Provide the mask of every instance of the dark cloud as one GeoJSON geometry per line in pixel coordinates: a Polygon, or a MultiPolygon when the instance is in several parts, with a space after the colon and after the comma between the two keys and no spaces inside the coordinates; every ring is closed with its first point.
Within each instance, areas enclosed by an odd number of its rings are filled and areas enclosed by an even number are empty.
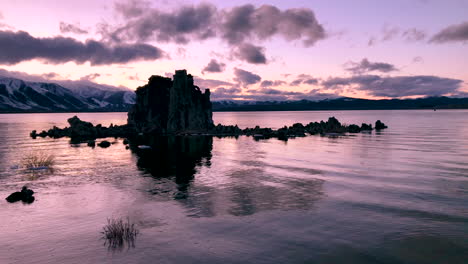
{"type": "Polygon", "coordinates": [[[249,3],[248,5],[238,6],[227,10],[223,10],[221,18],[222,21],[221,26],[222,37],[227,40],[229,44],[238,44],[243,42],[248,39],[255,38],[262,40],[268,39],[275,35],[283,36],[287,41],[302,39],[306,46],[310,46],[314,44],[318,41],[326,37],[325,29],[317,20],[313,11],[307,8],[299,8],[289,9],[282,11],[276,7],[271,5],[263,5],[257,8],[249,3]]]}
{"type": "Polygon", "coordinates": [[[81,77],[80,80],[84,80],[91,81],[101,76],[101,74],[97,73],[93,73],[95,74],[89,74],[81,77]]]}
{"type": "Polygon", "coordinates": [[[213,28],[216,24],[216,7],[211,4],[202,3],[196,6],[183,6],[172,12],[163,11],[158,9],[148,9],[143,12],[137,17],[128,21],[125,25],[114,29],[107,25],[102,25],[99,32],[107,39],[114,42],[129,41],[138,41],[157,40],[163,42],[187,43],[193,39],[203,40],[213,36],[215,33],[213,28]]]}
{"type": "Polygon", "coordinates": [[[327,36],[325,30],[317,20],[313,11],[307,8],[297,8],[281,10],[271,5],[263,5],[258,7],[248,4],[227,9],[219,10],[212,4],[204,3],[197,5],[181,5],[177,9],[170,11],[154,8],[150,8],[144,4],[133,4],[133,2],[141,3],[138,1],[128,1],[116,4],[116,10],[126,18],[125,24],[114,28],[107,24],[102,24],[99,30],[106,40],[117,42],[126,41],[140,41],[155,40],[167,42],[187,43],[192,40],[202,40],[218,36],[235,47],[248,40],[265,40],[275,36],[280,36],[289,41],[302,40],[305,46],[311,46],[327,36]]]}
{"type": "Polygon", "coordinates": [[[49,72],[51,73],[45,73],[40,76],[43,77],[43,78],[48,80],[53,79],[57,79],[62,77],[58,74],[54,72],[49,72]]]}
{"type": "Polygon", "coordinates": [[[290,86],[297,86],[301,84],[313,85],[317,85],[319,83],[319,79],[315,78],[308,74],[299,74],[295,80],[290,83],[290,86]]]}
{"type": "Polygon", "coordinates": [[[125,18],[129,19],[132,18],[140,16],[150,7],[150,3],[148,1],[136,0],[128,0],[124,1],[121,1],[114,3],[114,9],[125,18]]]}
{"type": "Polygon", "coordinates": [[[423,31],[415,28],[412,28],[407,30],[402,33],[403,38],[407,41],[420,41],[424,40],[427,36],[426,32],[423,31]]]}
{"type": "Polygon", "coordinates": [[[272,87],[284,85],[287,83],[285,81],[277,80],[273,81],[269,80],[264,80],[266,81],[262,81],[260,86],[265,88],[270,87],[272,87]]]}
{"type": "Polygon", "coordinates": [[[239,45],[234,53],[235,56],[240,59],[248,62],[254,64],[266,64],[267,62],[266,56],[265,56],[264,52],[265,52],[263,47],[257,46],[251,44],[245,43],[239,45]]]}
{"type": "Polygon", "coordinates": [[[226,65],[223,63],[221,63],[214,59],[211,59],[211,60],[208,64],[202,71],[203,75],[205,72],[216,73],[223,72],[225,68],[226,65]]]}
{"type": "Polygon", "coordinates": [[[257,83],[261,81],[261,77],[258,75],[248,71],[243,70],[238,68],[234,68],[234,72],[235,76],[234,80],[243,86],[248,86],[257,83]]]}
{"type": "Polygon", "coordinates": [[[158,48],[147,44],[124,44],[111,46],[107,44],[93,40],[88,40],[84,43],[71,38],[60,37],[38,38],[34,37],[23,31],[16,32],[8,31],[0,31],[0,64],[12,65],[23,61],[27,61],[35,59],[44,60],[50,63],[63,63],[72,61],[78,64],[88,62],[92,65],[121,64],[141,60],[155,60],[164,56],[164,52],[158,48]]]}
{"type": "Polygon", "coordinates": [[[461,80],[431,76],[406,76],[384,77],[373,75],[361,75],[345,78],[335,77],[322,82],[323,87],[330,89],[348,87],[352,86],[352,90],[357,90],[364,91],[373,96],[394,98],[410,96],[440,96],[457,92],[463,82],[461,80]]]}
{"type": "Polygon", "coordinates": [[[451,42],[464,41],[468,41],[468,21],[458,24],[449,26],[445,28],[436,34],[431,38],[430,42],[440,43],[451,42]]]}
{"type": "Polygon", "coordinates": [[[80,26],[79,24],[75,25],[63,22],[60,22],[59,26],[61,34],[62,33],[66,33],[83,34],[87,34],[88,32],[87,30],[80,28],[80,26]]]}
{"type": "MultiPolygon", "coordinates": [[[[232,86],[235,84],[228,82],[219,80],[211,79],[205,79],[195,76],[194,79],[194,84],[200,87],[201,88],[207,88],[211,89],[223,86],[232,86]]],[[[171,75],[167,77],[172,77],[173,74],[171,74],[171,75]]]]}
{"type": "Polygon", "coordinates": [[[388,63],[380,62],[370,62],[366,57],[359,62],[352,62],[352,61],[345,64],[345,70],[346,70],[354,74],[360,74],[374,71],[388,73],[386,72],[398,71],[398,69],[393,65],[388,63]]]}

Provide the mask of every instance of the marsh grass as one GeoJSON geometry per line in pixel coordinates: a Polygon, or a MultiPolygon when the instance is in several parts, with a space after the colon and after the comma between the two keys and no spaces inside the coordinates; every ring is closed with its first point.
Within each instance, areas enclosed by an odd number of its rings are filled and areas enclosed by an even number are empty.
{"type": "Polygon", "coordinates": [[[125,222],[122,218],[114,219],[107,219],[107,225],[103,227],[102,235],[105,240],[105,245],[107,245],[109,250],[118,250],[123,248],[126,243],[128,248],[135,247],[135,240],[139,232],[139,231],[135,224],[130,222],[129,218],[127,217],[125,222]]]}
{"type": "Polygon", "coordinates": [[[46,153],[42,153],[36,152],[38,153],[30,153],[23,157],[22,161],[22,165],[27,169],[32,170],[40,168],[44,168],[51,169],[52,167],[55,163],[55,158],[53,155],[46,153]]]}

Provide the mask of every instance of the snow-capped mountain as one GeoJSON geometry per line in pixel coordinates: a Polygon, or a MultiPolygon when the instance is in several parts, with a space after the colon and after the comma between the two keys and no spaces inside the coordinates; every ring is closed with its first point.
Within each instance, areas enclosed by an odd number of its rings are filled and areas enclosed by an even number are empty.
{"type": "Polygon", "coordinates": [[[127,111],[135,100],[135,96],[134,91],[89,83],[82,84],[74,82],[64,82],[60,85],[55,83],[39,82],[29,82],[14,78],[0,76],[0,112],[55,112],[78,111],[127,111]]]}

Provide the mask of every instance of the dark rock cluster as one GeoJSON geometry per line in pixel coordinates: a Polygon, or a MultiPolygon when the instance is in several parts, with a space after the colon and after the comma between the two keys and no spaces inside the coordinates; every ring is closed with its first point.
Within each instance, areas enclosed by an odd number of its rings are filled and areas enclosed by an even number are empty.
{"type": "Polygon", "coordinates": [[[213,127],[212,112],[212,106],[210,100],[210,92],[207,88],[204,93],[194,83],[192,75],[188,74],[186,70],[177,70],[172,80],[161,76],[151,76],[147,85],[140,87],[136,90],[136,103],[128,114],[128,124],[134,126],[138,132],[148,132],[162,134],[167,134],[191,131],[207,131],[213,127]]]}
{"type": "MultiPolygon", "coordinates": [[[[291,126],[285,126],[277,130],[274,130],[270,128],[260,128],[260,127],[241,129],[237,126],[226,126],[219,124],[211,131],[210,135],[227,136],[232,136],[243,135],[252,136],[256,138],[274,138],[285,139],[293,137],[303,137],[307,134],[313,135],[317,134],[324,135],[338,135],[346,133],[358,133],[367,130],[372,130],[372,125],[363,123],[360,127],[354,124],[348,125],[341,124],[335,117],[331,117],[326,121],[314,122],[304,125],[300,123],[296,123],[291,126]]],[[[376,124],[380,129],[387,128],[379,119],[376,124]]]]}
{"type": "Polygon", "coordinates": [[[34,191],[32,190],[27,188],[27,186],[23,186],[21,191],[19,192],[15,192],[9,195],[6,199],[9,203],[13,203],[16,202],[21,201],[25,203],[30,203],[34,202],[35,198],[34,195],[33,197],[34,191]]]}
{"type": "MultiPolygon", "coordinates": [[[[135,131],[133,127],[128,125],[116,126],[115,127],[112,123],[109,127],[105,127],[99,124],[95,126],[92,123],[80,120],[77,116],[73,116],[67,120],[70,126],[62,129],[55,126],[47,131],[43,131],[39,133],[34,129],[30,134],[31,138],[42,137],[49,137],[53,138],[70,137],[72,141],[77,143],[98,138],[113,137],[121,137],[133,135],[135,131]]],[[[87,142],[91,146],[94,144],[90,141],[87,142]]]]}

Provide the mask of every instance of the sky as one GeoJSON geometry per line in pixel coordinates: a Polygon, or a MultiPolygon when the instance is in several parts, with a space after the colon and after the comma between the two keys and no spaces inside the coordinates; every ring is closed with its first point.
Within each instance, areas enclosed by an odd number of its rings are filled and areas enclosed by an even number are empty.
{"type": "Polygon", "coordinates": [[[376,99],[393,98],[415,98],[427,96],[445,96],[468,97],[468,0],[402,0],[388,1],[358,0],[354,1],[342,0],[236,1],[96,0],[65,1],[61,0],[0,0],[0,75],[19,77],[30,80],[91,82],[134,89],[145,84],[151,75],[172,76],[175,70],[186,69],[195,77],[195,84],[203,88],[211,88],[213,100],[287,100],[336,98],[341,96],[376,99]]]}

